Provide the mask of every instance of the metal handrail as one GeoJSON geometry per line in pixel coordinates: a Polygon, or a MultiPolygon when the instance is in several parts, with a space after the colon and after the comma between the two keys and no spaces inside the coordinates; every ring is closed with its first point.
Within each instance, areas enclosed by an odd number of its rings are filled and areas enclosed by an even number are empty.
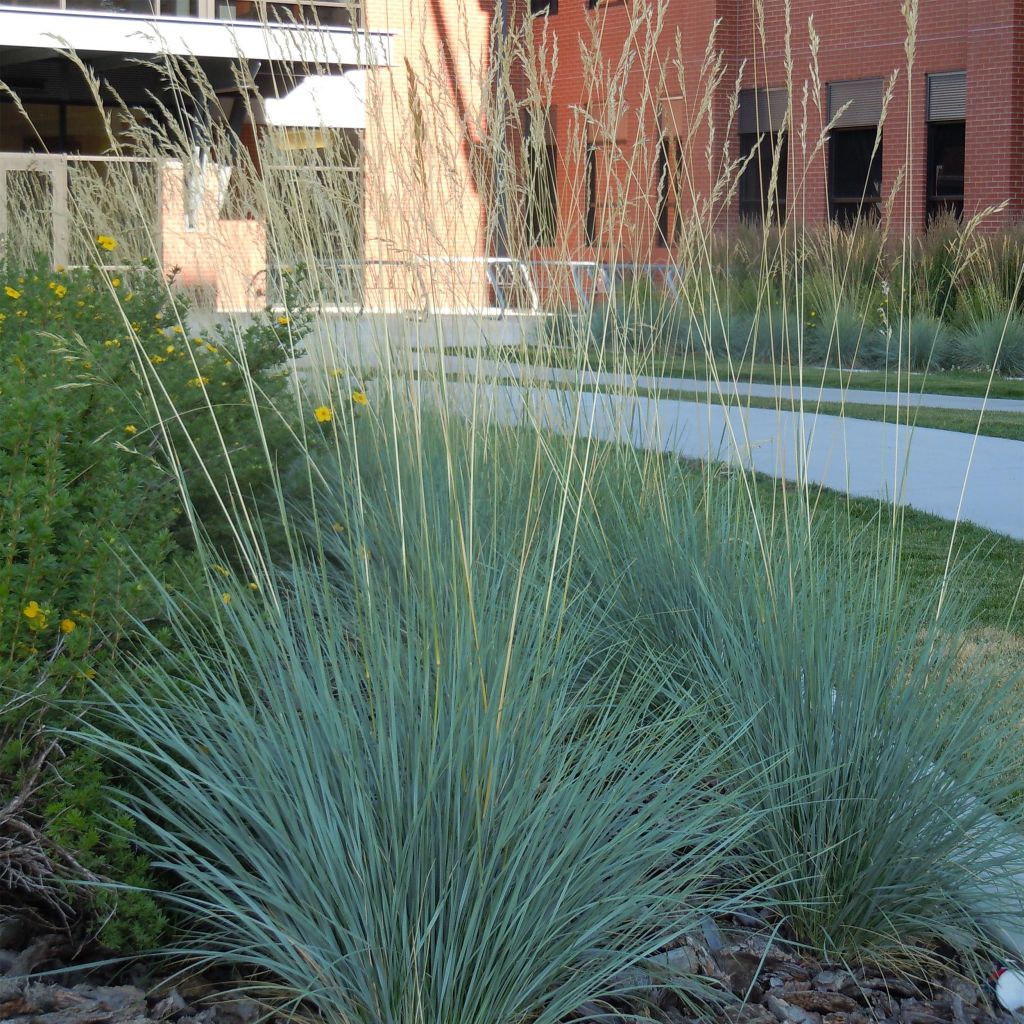
{"type": "MultiPolygon", "coordinates": [[[[579,307],[590,309],[600,295],[614,301],[616,288],[629,277],[647,276],[653,281],[659,278],[675,298],[680,298],[682,271],[676,264],[632,263],[610,263],[580,260],[524,260],[510,257],[430,256],[414,255],[406,258],[370,259],[359,261],[331,261],[330,265],[336,269],[357,270],[378,267],[399,267],[408,270],[414,279],[420,302],[414,313],[420,318],[430,314],[434,304],[422,270],[434,266],[481,266],[495,297],[499,320],[515,307],[510,301],[510,285],[499,277],[501,269],[512,270],[512,288],[518,280],[529,296],[529,312],[543,313],[541,294],[536,272],[539,268],[556,268],[568,271],[579,307]]],[[[249,288],[255,288],[258,278],[268,282],[272,267],[254,276],[249,288]]],[[[366,311],[365,289],[355,310],[359,315],[366,311]]]]}

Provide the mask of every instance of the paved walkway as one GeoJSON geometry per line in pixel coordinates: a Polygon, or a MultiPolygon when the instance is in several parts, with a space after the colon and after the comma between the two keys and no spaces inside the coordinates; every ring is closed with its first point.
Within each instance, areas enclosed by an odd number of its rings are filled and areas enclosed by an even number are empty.
{"type": "MultiPolygon", "coordinates": [[[[880,405],[904,408],[917,407],[1013,412],[1024,413],[1024,399],[987,398],[899,392],[884,392],[847,388],[805,387],[728,381],[714,382],[693,378],[643,376],[627,377],[618,373],[539,367],[464,356],[445,356],[445,367],[448,372],[474,373],[478,371],[488,376],[524,380],[548,380],[561,383],[576,383],[584,386],[631,387],[649,390],[703,393],[718,396],[736,396],[801,400],[806,404],[835,403],[880,405]]],[[[437,367],[436,356],[423,359],[423,366],[437,367]]]]}
{"type": "MultiPolygon", "coordinates": [[[[796,482],[810,481],[855,496],[892,500],[949,519],[963,519],[1024,541],[1024,442],[834,416],[729,406],[667,398],[659,399],[603,393],[581,392],[579,414],[575,413],[576,392],[501,383],[489,389],[497,418],[505,422],[521,420],[528,402],[533,415],[551,429],[569,433],[577,421],[582,431],[601,439],[621,440],[694,458],[723,460],[796,482]]],[[[472,384],[451,383],[448,394],[471,396],[472,384]]]]}

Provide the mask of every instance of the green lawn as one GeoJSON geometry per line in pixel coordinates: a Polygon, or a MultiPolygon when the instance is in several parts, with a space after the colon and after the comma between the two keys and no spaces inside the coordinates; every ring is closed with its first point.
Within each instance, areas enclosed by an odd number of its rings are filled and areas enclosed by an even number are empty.
{"type": "MultiPolygon", "coordinates": [[[[909,587],[922,595],[939,586],[945,574],[950,543],[954,540],[953,589],[961,589],[976,602],[976,629],[992,631],[998,656],[1009,642],[1014,660],[1024,653],[1024,543],[967,523],[956,524],[939,517],[903,507],[894,511],[891,505],[874,499],[851,499],[841,493],[814,487],[812,499],[816,515],[845,517],[855,530],[876,529],[882,538],[891,538],[893,529],[899,526],[901,566],[909,587]]],[[[977,425],[977,411],[930,409],[917,411],[915,424],[942,429],[973,431],[977,425]]],[[[981,433],[1024,440],[1024,415],[985,413],[981,433]]],[[[894,417],[897,410],[881,406],[844,405],[846,416],[878,420],[894,417]]],[[[769,477],[756,478],[766,508],[778,487],[792,490],[792,486],[769,477]]],[[[753,406],[787,409],[793,406],[778,399],[741,399],[753,406]]],[[[708,402],[708,395],[691,393],[680,393],[680,397],[708,402]]],[[[819,411],[830,414],[839,412],[839,405],[820,405],[819,411]]]]}
{"type": "MultiPolygon", "coordinates": [[[[908,393],[926,393],[962,396],[1024,399],[1024,380],[995,376],[990,382],[988,373],[956,370],[898,375],[894,372],[866,371],[805,366],[801,370],[794,366],[747,362],[730,364],[723,359],[713,364],[701,355],[651,356],[640,357],[629,354],[616,358],[591,351],[585,358],[586,368],[620,371],[626,368],[632,373],[687,378],[816,387],[828,387],[908,393]]],[[[579,352],[550,346],[540,348],[520,347],[504,347],[487,350],[457,348],[449,349],[448,353],[541,365],[579,368],[585,363],[579,352]]]]}
{"type": "MultiPolygon", "coordinates": [[[[894,512],[891,504],[872,499],[851,499],[838,492],[815,488],[814,501],[817,514],[845,516],[854,528],[878,530],[882,537],[890,538],[894,527],[899,527],[901,567],[908,585],[915,593],[924,594],[939,586],[944,576],[951,539],[954,549],[952,586],[976,602],[976,628],[1004,631],[1024,638],[1024,595],[1021,590],[1024,573],[1024,543],[967,523],[954,524],[948,520],[912,509],[900,508],[894,512]]],[[[757,485],[768,495],[780,483],[772,478],[760,478],[757,485]]]]}
{"type": "MultiPolygon", "coordinates": [[[[1024,441],[1024,413],[1015,413],[951,409],[897,407],[851,403],[804,402],[803,411],[826,415],[842,415],[847,418],[873,421],[910,423],[917,427],[947,430],[1024,441]]],[[[628,394],[649,397],[672,398],[700,403],[740,405],[751,408],[772,409],[787,412],[800,411],[800,402],[787,398],[717,395],[683,389],[647,389],[628,386],[628,394]]],[[[565,382],[544,382],[543,386],[559,390],[575,390],[577,385],[565,382]]],[[[469,373],[449,373],[449,378],[455,380],[471,380],[469,373]]],[[[499,375],[494,378],[495,383],[517,383],[517,379],[499,375]]],[[[625,390],[614,386],[602,386],[600,390],[612,393],[625,390]]]]}
{"type": "Polygon", "coordinates": [[[713,365],[703,358],[690,356],[659,359],[655,363],[661,375],[705,379],[717,378],[744,382],[841,388],[909,393],[924,393],[980,397],[985,396],[1024,399],[1024,381],[996,376],[989,383],[989,374],[964,371],[937,371],[898,375],[894,372],[843,370],[809,366],[801,368],[761,363],[726,364],[723,360],[713,365]]]}
{"type": "MultiPolygon", "coordinates": [[[[1024,413],[1012,413],[985,411],[928,408],[912,409],[854,403],[805,403],[802,411],[872,421],[910,423],[915,426],[954,431],[1024,441],[1024,413]]],[[[660,391],[657,395],[697,402],[711,402],[715,404],[737,404],[752,408],[776,409],[780,411],[792,412],[801,410],[800,403],[789,399],[739,396],[735,398],[695,392],[660,391]]],[[[652,394],[642,390],[641,394],[652,394]]]]}

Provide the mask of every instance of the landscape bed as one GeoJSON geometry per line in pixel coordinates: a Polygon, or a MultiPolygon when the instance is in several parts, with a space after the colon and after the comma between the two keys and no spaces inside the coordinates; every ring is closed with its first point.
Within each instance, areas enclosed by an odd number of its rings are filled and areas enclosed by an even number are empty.
{"type": "MultiPolygon", "coordinates": [[[[881,226],[729,229],[697,210],[681,226],[670,257],[689,272],[672,302],[635,279],[587,317],[558,300],[537,347],[498,351],[472,374],[425,373],[371,310],[372,362],[336,346],[338,267],[370,268],[361,239],[325,230],[325,218],[355,206],[371,226],[393,205],[420,219],[436,265],[463,266],[452,210],[402,151],[407,177],[353,197],[351,174],[321,173],[349,139],[323,128],[303,167],[295,136],[268,128],[247,149],[215,120],[210,151],[235,154],[212,221],[265,226],[268,272],[250,290],[267,308],[233,317],[153,253],[136,259],[111,225],[68,225],[87,265],[56,267],[42,239],[37,257],[5,251],[0,272],[0,1018],[35,1024],[256,1024],[261,1018],[343,1024],[560,1024],[575,1021],[752,1024],[979,1024],[1010,1019],[984,982],[992,967],[1018,957],[1024,900],[1023,543],[900,507],[600,439],[587,429],[588,390],[563,388],[564,437],[526,401],[511,424],[494,411],[511,364],[614,370],[626,397],[645,397],[639,374],[1024,399],[1020,231],[941,221],[915,238],[891,216],[881,226]]],[[[522,113],[485,107],[481,138],[461,110],[453,136],[425,131],[437,83],[415,79],[395,102],[410,119],[401,144],[439,148],[439,168],[508,166],[507,241],[527,237],[531,178],[507,151],[522,113]]],[[[120,153],[194,165],[195,135],[140,125],[120,153]]],[[[906,412],[915,422],[1023,437],[1015,413],[906,412]]],[[[184,110],[218,93],[197,66],[171,68],[184,110]]],[[[520,74],[533,35],[512,47],[499,74],[520,74]]],[[[416,308],[425,335],[441,336],[441,320],[416,308]]],[[[539,125],[545,90],[535,82],[529,103],[539,125]]],[[[887,415],[849,403],[845,415],[887,415]]]]}

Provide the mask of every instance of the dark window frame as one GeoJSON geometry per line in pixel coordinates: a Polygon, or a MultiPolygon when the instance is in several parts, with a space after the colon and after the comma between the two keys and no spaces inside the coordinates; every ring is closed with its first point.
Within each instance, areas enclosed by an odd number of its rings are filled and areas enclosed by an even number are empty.
{"type": "Polygon", "coordinates": [[[964,155],[962,171],[966,168],[966,121],[934,121],[928,124],[926,199],[926,219],[930,220],[944,212],[951,213],[959,220],[963,218],[964,200],[964,177],[961,173],[959,191],[939,192],[937,185],[938,170],[937,153],[939,146],[938,136],[946,133],[951,129],[962,134],[962,150],[964,155]]]}
{"type": "Polygon", "coordinates": [[[559,0],[530,0],[530,12],[531,16],[553,16],[558,14],[558,4],[559,0]]]}
{"type": "Polygon", "coordinates": [[[786,220],[788,183],[788,132],[745,132],[739,135],[739,156],[741,160],[750,158],[743,169],[737,187],[740,218],[753,223],[764,223],[769,212],[769,193],[776,148],[781,149],[775,193],[772,197],[773,220],[781,225],[786,220]]]}
{"type": "Polygon", "coordinates": [[[829,138],[828,191],[829,219],[848,227],[860,220],[879,220],[881,213],[881,200],[883,181],[883,137],[877,125],[846,128],[833,128],[829,138]],[[864,176],[864,183],[858,192],[836,193],[837,161],[840,155],[840,141],[849,142],[856,134],[862,136],[862,143],[869,144],[861,147],[871,161],[864,176]],[[877,180],[877,190],[869,188],[872,180],[877,180]]]}
{"type": "Polygon", "coordinates": [[[526,180],[528,195],[525,223],[527,236],[526,243],[531,248],[551,247],[557,243],[558,227],[558,152],[556,143],[550,139],[539,144],[528,137],[526,141],[526,180]]]}
{"type": "Polygon", "coordinates": [[[584,218],[584,245],[589,246],[594,246],[598,243],[596,238],[597,200],[597,146],[593,142],[587,145],[585,156],[585,168],[584,172],[587,203],[584,218]]]}
{"type": "Polygon", "coordinates": [[[656,200],[655,223],[655,247],[660,248],[669,248],[669,206],[670,184],[669,175],[671,142],[668,136],[662,135],[659,140],[656,161],[656,200]]]}

